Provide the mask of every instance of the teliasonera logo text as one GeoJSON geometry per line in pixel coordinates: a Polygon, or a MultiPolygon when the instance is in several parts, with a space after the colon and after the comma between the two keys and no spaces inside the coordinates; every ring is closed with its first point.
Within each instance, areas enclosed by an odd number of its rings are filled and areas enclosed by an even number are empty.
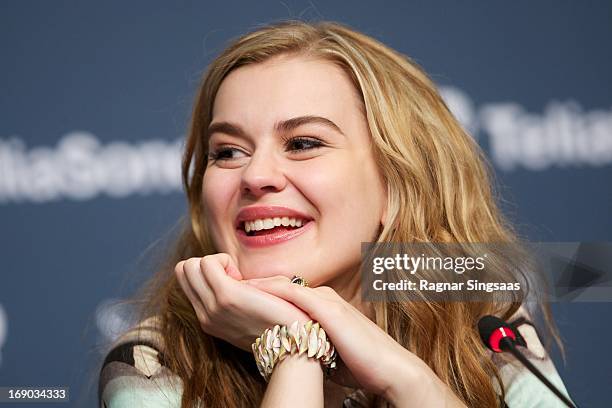
{"type": "MultiPolygon", "coordinates": [[[[0,139],[0,203],[15,202],[45,202],[65,199],[86,200],[102,195],[118,198],[136,194],[168,193],[181,192],[181,152],[184,142],[183,137],[174,141],[146,140],[135,144],[119,141],[104,144],[94,135],[86,131],[74,131],[62,136],[55,147],[27,147],[23,139],[17,136],[0,139]]],[[[478,140],[488,152],[493,164],[500,170],[508,172],[520,169],[540,171],[556,167],[598,167],[612,164],[612,109],[584,111],[577,102],[550,102],[541,113],[530,113],[517,103],[488,103],[477,107],[467,93],[455,87],[441,87],[441,93],[451,110],[466,130],[478,140]]]]}
{"type": "Polygon", "coordinates": [[[478,139],[488,138],[488,151],[494,165],[500,170],[511,171],[520,168],[533,171],[540,171],[555,167],[598,167],[612,164],[612,109],[602,110],[584,111],[577,101],[550,101],[541,114],[529,113],[520,105],[513,102],[484,104],[477,108],[467,94],[461,90],[453,87],[447,87],[440,90],[450,109],[468,132],[478,139]]]}
{"type": "Polygon", "coordinates": [[[7,140],[0,139],[0,202],[45,202],[63,199],[88,200],[102,194],[115,198],[120,198],[128,195],[177,192],[181,190],[181,179],[180,175],[181,161],[182,139],[171,142],[160,140],[149,140],[134,144],[123,142],[114,142],[104,145],[93,134],[83,131],[74,131],[62,137],[56,147],[35,147],[28,150],[20,138],[14,137],[7,140]]]}

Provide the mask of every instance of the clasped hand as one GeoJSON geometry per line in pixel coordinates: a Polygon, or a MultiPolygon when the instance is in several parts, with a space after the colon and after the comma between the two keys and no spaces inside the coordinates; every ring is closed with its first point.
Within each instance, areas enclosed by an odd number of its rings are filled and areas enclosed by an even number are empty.
{"type": "MultiPolygon", "coordinates": [[[[175,270],[180,285],[193,306],[203,331],[210,335],[220,338],[245,351],[251,351],[251,343],[267,328],[277,324],[290,325],[295,319],[303,323],[309,320],[318,321],[327,333],[344,365],[339,371],[346,370],[338,382],[344,385],[360,386],[391,401],[404,399],[408,384],[433,385],[440,387],[440,381],[424,362],[401,345],[330,287],[322,286],[313,288],[292,284],[287,276],[279,276],[257,279],[244,280],[233,259],[225,252],[198,258],[190,258],[177,264],[175,270]]],[[[415,402],[424,399],[414,398],[415,402]]]]}

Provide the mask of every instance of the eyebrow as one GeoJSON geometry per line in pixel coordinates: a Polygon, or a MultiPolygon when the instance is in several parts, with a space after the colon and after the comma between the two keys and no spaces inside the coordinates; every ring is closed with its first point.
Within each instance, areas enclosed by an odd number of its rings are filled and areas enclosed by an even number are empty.
{"type": "MultiPolygon", "coordinates": [[[[300,116],[275,123],[275,131],[281,133],[285,133],[307,124],[319,124],[330,128],[343,135],[344,137],[344,134],[338,125],[337,125],[332,121],[324,117],[318,116],[309,115],[305,116],[300,116]]],[[[216,132],[224,133],[229,135],[247,138],[247,132],[242,128],[239,125],[228,122],[217,122],[212,124],[208,127],[207,134],[209,136],[216,132]]]]}

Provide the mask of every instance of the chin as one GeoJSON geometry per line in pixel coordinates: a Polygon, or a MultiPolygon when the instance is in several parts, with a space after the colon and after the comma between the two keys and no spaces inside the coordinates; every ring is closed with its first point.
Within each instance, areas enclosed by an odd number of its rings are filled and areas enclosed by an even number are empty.
{"type": "Polygon", "coordinates": [[[281,275],[291,278],[295,275],[300,273],[295,272],[295,268],[285,266],[285,265],[259,263],[256,265],[248,266],[244,265],[241,269],[241,272],[244,278],[247,279],[263,278],[281,275]]]}

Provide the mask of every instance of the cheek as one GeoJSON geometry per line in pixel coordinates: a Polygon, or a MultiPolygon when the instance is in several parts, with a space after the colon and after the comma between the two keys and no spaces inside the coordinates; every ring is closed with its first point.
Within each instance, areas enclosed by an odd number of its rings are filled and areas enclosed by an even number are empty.
{"type": "Polygon", "coordinates": [[[342,201],[346,200],[347,196],[346,182],[349,181],[343,166],[338,166],[337,162],[332,164],[326,163],[317,163],[317,166],[309,166],[298,173],[294,173],[292,182],[311,203],[318,212],[320,217],[326,218],[330,215],[337,217],[337,213],[341,211],[343,205],[342,201]]]}
{"type": "Polygon", "coordinates": [[[335,229],[335,234],[342,234],[344,238],[366,241],[371,239],[373,232],[378,231],[383,208],[384,196],[384,189],[377,175],[377,166],[372,162],[360,157],[360,161],[354,158],[347,160],[341,166],[339,161],[333,169],[329,168],[325,171],[311,172],[308,178],[309,196],[320,211],[325,225],[335,229]],[[357,166],[353,163],[363,163],[357,166]]]}
{"type": "Polygon", "coordinates": [[[205,215],[210,226],[216,226],[218,222],[229,217],[226,213],[235,191],[233,176],[216,174],[214,170],[206,173],[203,179],[202,197],[205,215]]]}
{"type": "MultiPolygon", "coordinates": [[[[332,165],[311,168],[306,177],[296,179],[296,184],[301,191],[312,203],[319,212],[321,219],[325,222],[324,226],[335,228],[336,232],[353,230],[363,224],[364,217],[375,217],[371,207],[372,197],[372,188],[368,192],[369,175],[364,175],[351,159],[341,162],[337,160],[332,165]],[[301,181],[298,185],[297,180],[301,181]]],[[[366,222],[366,228],[371,224],[366,222]]]]}

